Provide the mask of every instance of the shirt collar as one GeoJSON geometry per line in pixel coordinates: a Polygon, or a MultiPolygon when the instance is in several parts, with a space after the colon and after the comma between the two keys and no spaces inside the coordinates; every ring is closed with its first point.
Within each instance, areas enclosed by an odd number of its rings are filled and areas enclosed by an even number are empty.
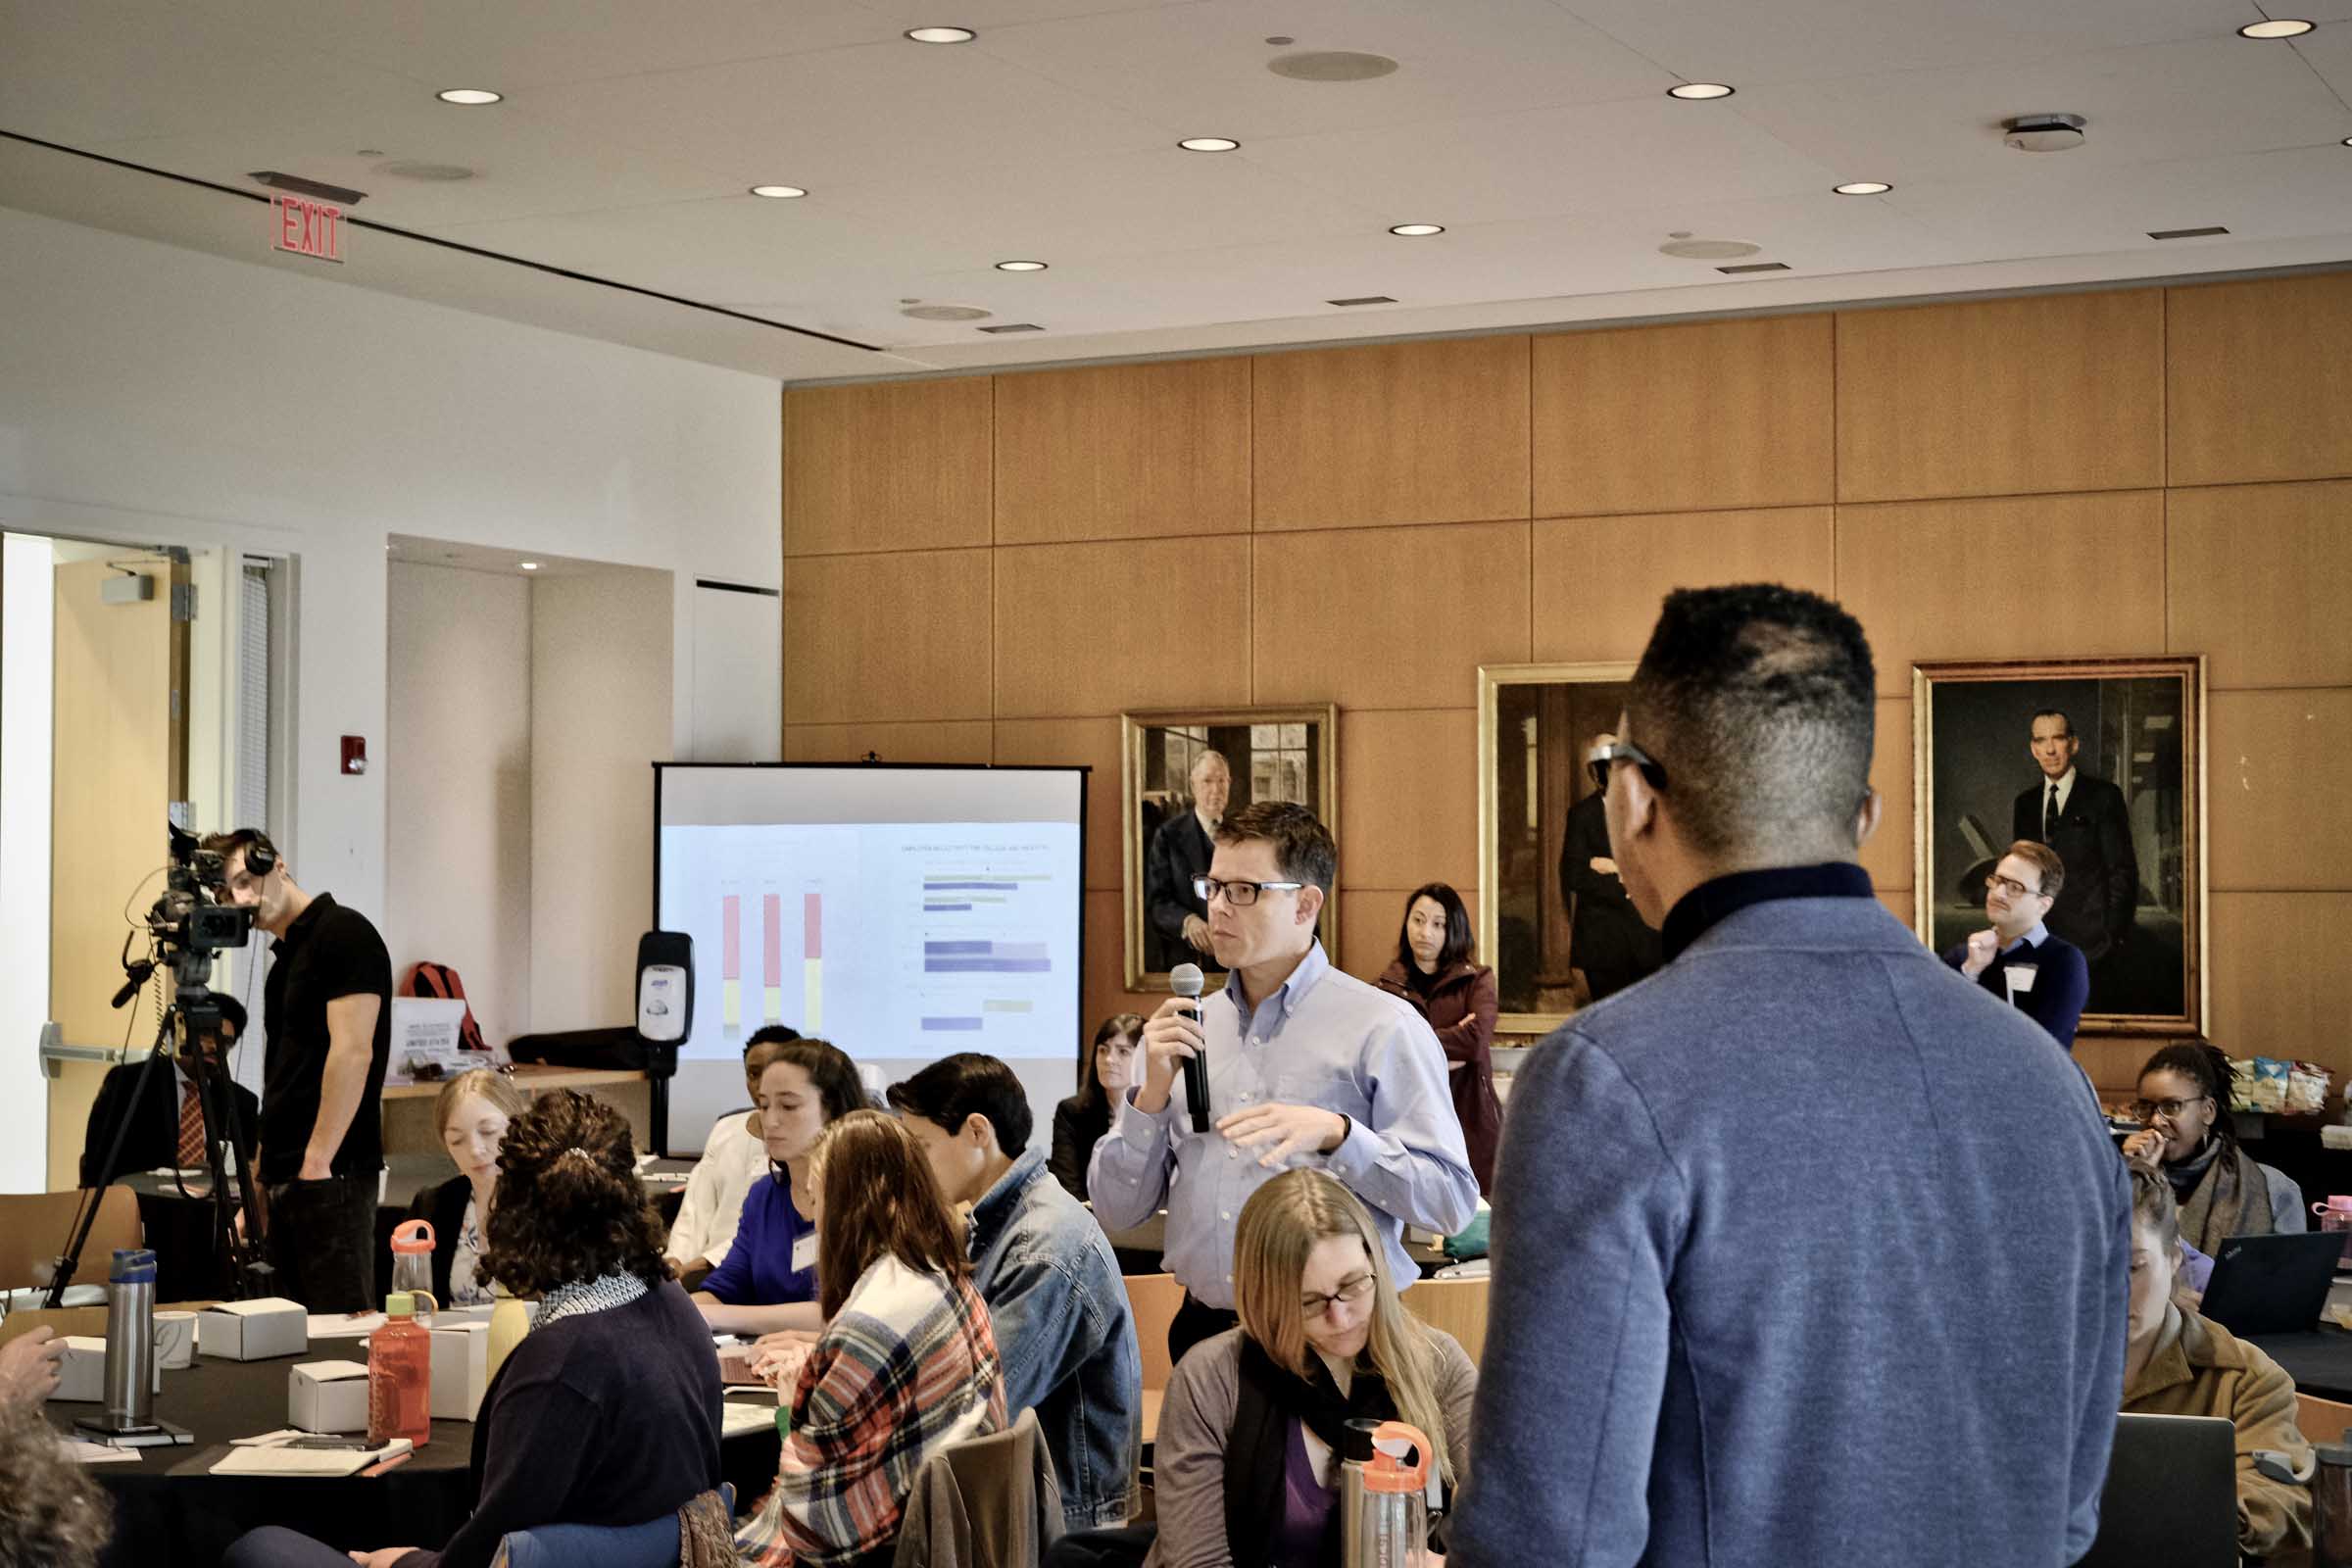
{"type": "Polygon", "coordinates": [[[1045,1152],[1033,1143],[1017,1156],[1011,1165],[972,1206],[969,1236],[970,1251],[975,1257],[988,1247],[1017,1211],[1031,1183],[1038,1178],[1045,1164],[1045,1152]]]}
{"type": "Polygon", "coordinates": [[[2062,799],[2071,796],[2071,789],[2077,775],[2077,766],[2071,763],[2066,771],[2054,780],[2044,776],[2044,791],[2045,797],[2050,788],[2055,788],[2062,799]]]}
{"type": "Polygon", "coordinates": [[[330,894],[321,893],[314,896],[302,913],[290,923],[285,933],[277,939],[276,946],[283,948],[298,944],[306,939],[326,910],[335,906],[330,894]]]}
{"type": "Polygon", "coordinates": [[[1718,876],[1689,891],[1668,913],[1661,931],[1663,957],[1669,963],[1717,923],[1740,909],[1759,903],[1807,898],[1875,898],[1869,874],[1853,861],[1835,861],[1811,865],[1763,868],[1718,876]]]}
{"type": "Polygon", "coordinates": [[[2000,949],[1998,955],[2004,956],[2024,947],[2038,948],[2048,941],[2049,935],[2045,923],[2037,921],[2035,925],[2015,942],[2000,949]]]}
{"type": "Polygon", "coordinates": [[[1276,1028],[1330,968],[1319,938],[1311,944],[1309,950],[1280,988],[1257,1008],[1251,1008],[1246,997],[1240,969],[1229,972],[1224,990],[1246,1021],[1254,1019],[1257,1012],[1271,1008],[1276,1028]]]}

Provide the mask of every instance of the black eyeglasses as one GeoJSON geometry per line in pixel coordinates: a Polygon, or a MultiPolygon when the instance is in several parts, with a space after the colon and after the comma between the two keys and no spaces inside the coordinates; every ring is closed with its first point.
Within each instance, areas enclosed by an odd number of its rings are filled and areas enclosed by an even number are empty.
{"type": "Polygon", "coordinates": [[[1995,873],[1987,876],[1985,883],[1987,891],[1997,888],[2005,889],[2012,898],[2043,897],[2038,889],[2030,888],[2009,877],[1995,873]]]}
{"type": "Polygon", "coordinates": [[[1666,786],[1666,774],[1661,764],[1632,743],[1617,741],[1592,749],[1588,755],[1587,765],[1596,789],[1605,792],[1608,786],[1612,765],[1619,760],[1630,762],[1640,768],[1645,780],[1653,790],[1662,792],[1666,786]]]}
{"type": "Polygon", "coordinates": [[[1298,881],[1223,881],[1206,877],[1196,877],[1192,884],[1196,895],[1205,903],[1213,902],[1221,893],[1235,907],[1247,907],[1255,904],[1263,891],[1299,891],[1305,884],[1298,881]]]}
{"type": "Polygon", "coordinates": [[[1344,1303],[1351,1304],[1362,1299],[1373,1289],[1375,1281],[1371,1273],[1363,1273],[1343,1281],[1335,1293],[1303,1293],[1301,1298],[1302,1316],[1311,1319],[1324,1316],[1335,1306],[1344,1303]]]}

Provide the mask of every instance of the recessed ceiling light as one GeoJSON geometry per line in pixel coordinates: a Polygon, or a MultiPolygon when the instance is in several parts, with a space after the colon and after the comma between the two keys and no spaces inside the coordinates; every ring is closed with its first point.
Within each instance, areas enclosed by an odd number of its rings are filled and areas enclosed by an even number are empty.
{"type": "Polygon", "coordinates": [[[762,184],[750,187],[749,193],[758,197],[780,200],[801,198],[808,194],[805,188],[784,184],[762,184]]]}
{"type": "Polygon", "coordinates": [[[2259,40],[2292,38],[2314,30],[2315,24],[2312,21],[2297,19],[2274,19],[2250,24],[2237,29],[2238,36],[2259,40]]]}
{"type": "Polygon", "coordinates": [[[486,89],[466,88],[455,88],[439,91],[436,96],[440,101],[461,106],[482,106],[502,102],[502,93],[486,89]]]}
{"type": "Polygon", "coordinates": [[[1711,100],[1732,96],[1736,89],[1727,84],[1712,82],[1683,82],[1668,89],[1668,96],[1685,100],[1711,100]]]}
{"type": "Polygon", "coordinates": [[[1878,195],[1889,192],[1894,187],[1888,182],[1870,180],[1843,183],[1833,187],[1834,193],[1848,196],[1878,195]]]}
{"type": "Polygon", "coordinates": [[[2345,137],[2341,143],[2344,147],[2352,148],[2352,137],[2345,137]]]}
{"type": "Polygon", "coordinates": [[[1446,232],[1445,226],[1433,223],[1420,222],[1394,225],[1388,230],[1393,234],[1405,237],[1422,237],[1438,235],[1446,232]]]}
{"type": "Polygon", "coordinates": [[[541,564],[535,561],[524,561],[519,563],[519,569],[527,572],[539,570],[541,564]]]}
{"type": "Polygon", "coordinates": [[[973,29],[959,26],[934,25],[907,29],[904,35],[913,41],[929,44],[954,44],[971,41],[977,36],[973,29]]]}
{"type": "Polygon", "coordinates": [[[1659,253],[1680,259],[1702,260],[1729,260],[1755,255],[1763,248],[1756,243],[1724,239],[1699,239],[1685,236],[1660,246],[1659,253]]]}
{"type": "Polygon", "coordinates": [[[926,304],[918,303],[902,309],[900,314],[910,318],[931,321],[963,321],[989,318],[994,312],[974,306],[944,303],[926,304]]]}
{"type": "Polygon", "coordinates": [[[1009,260],[995,264],[996,270],[1011,272],[1033,272],[1048,270],[1049,264],[1032,260],[1009,260]]]}
{"type": "Polygon", "coordinates": [[[1267,63],[1269,72],[1291,79],[1324,82],[1354,81],[1372,79],[1393,74],[1399,69],[1398,61],[1389,57],[1354,51],[1306,51],[1278,57],[1267,63]]]}
{"type": "Polygon", "coordinates": [[[1188,138],[1177,143],[1181,149],[1196,152],[1224,152],[1237,150],[1241,144],[1235,139],[1211,136],[1188,138]]]}

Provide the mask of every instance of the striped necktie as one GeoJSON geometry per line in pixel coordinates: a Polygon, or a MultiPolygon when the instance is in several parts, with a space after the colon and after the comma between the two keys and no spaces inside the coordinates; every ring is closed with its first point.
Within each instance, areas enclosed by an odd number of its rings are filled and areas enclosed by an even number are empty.
{"type": "Polygon", "coordinates": [[[198,1167],[206,1164],[206,1146],[202,1106],[196,1082],[190,1078],[185,1084],[180,1107],[177,1155],[177,1164],[182,1168],[198,1167]]]}

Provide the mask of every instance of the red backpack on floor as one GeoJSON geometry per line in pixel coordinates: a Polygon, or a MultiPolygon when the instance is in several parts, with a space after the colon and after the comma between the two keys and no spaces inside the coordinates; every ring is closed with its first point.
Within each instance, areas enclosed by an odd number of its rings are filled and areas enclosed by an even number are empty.
{"type": "MultiPolygon", "coordinates": [[[[410,997],[466,1002],[466,995],[462,981],[455,971],[443,964],[423,960],[413,967],[404,985],[402,994],[410,997]]],[[[468,1004],[460,1025],[460,1047],[462,1051],[489,1054],[490,1049],[468,1004]]]]}

